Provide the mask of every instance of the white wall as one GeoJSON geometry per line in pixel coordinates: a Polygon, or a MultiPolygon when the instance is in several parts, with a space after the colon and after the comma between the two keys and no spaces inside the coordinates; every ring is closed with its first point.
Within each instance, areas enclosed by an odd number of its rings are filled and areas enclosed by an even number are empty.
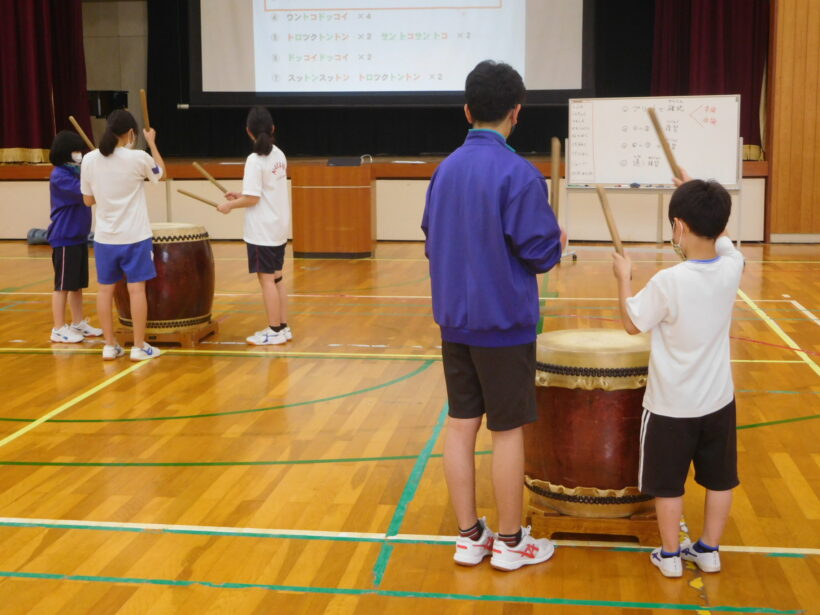
{"type": "MultiPolygon", "coordinates": [[[[240,210],[224,216],[206,205],[178,193],[177,189],[181,188],[217,202],[221,199],[220,191],[204,180],[169,180],[156,185],[145,183],[150,219],[154,222],[184,222],[204,225],[213,239],[242,239],[244,215],[240,210]]],[[[420,226],[428,180],[377,180],[376,184],[377,240],[424,240],[420,226]]],[[[0,239],[24,239],[30,228],[46,228],[49,222],[49,195],[48,180],[34,181],[0,181],[0,217],[4,222],[0,230],[0,239]]],[[[657,225],[657,196],[653,194],[619,193],[612,190],[609,200],[623,241],[655,242],[657,225]]],[[[559,220],[568,227],[570,239],[576,241],[609,241],[609,236],[595,191],[572,192],[568,204],[566,190],[561,191],[559,207],[559,220]]],[[[763,241],[763,209],[765,182],[763,178],[747,178],[742,182],[742,241],[763,241]]],[[[736,238],[738,195],[733,195],[733,213],[729,225],[729,233],[736,238]]],[[[670,194],[665,193],[662,223],[663,238],[668,241],[670,228],[665,216],[670,194]]],[[[241,180],[220,180],[230,190],[241,191],[241,180]]]]}

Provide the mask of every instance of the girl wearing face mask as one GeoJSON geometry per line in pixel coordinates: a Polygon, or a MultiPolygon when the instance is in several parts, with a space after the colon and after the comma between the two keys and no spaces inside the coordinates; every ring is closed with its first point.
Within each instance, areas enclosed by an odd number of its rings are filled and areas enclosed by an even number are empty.
{"type": "Polygon", "coordinates": [[[97,205],[94,247],[99,288],[97,298],[97,308],[105,338],[103,360],[114,360],[125,353],[114,337],[113,316],[114,285],[125,276],[128,288],[133,325],[134,343],[130,355],[132,362],[159,357],[160,351],[145,342],[145,329],[147,317],[145,282],[157,276],[153,261],[152,236],[143,184],[146,178],[155,183],[160,181],[164,172],[164,163],[156,146],[154,129],[142,130],[152,155],[133,149],[136,140],[138,127],[134,118],[127,110],[116,110],[109,115],[105,132],[100,140],[99,149],[89,153],[82,159],[81,174],[81,189],[86,206],[97,205]]]}
{"type": "Polygon", "coordinates": [[[91,225],[91,212],[84,206],[80,186],[80,164],[84,145],[78,134],[65,129],[56,135],[50,150],[49,159],[54,166],[50,179],[51,223],[48,228],[48,239],[52,249],[52,260],[55,277],[52,299],[53,327],[50,338],[53,343],[81,343],[84,338],[102,335],[102,330],[92,326],[83,317],[82,290],[88,286],[88,252],[87,243],[91,225]],[[68,304],[72,319],[70,323],[65,320],[65,306],[68,304]]]}

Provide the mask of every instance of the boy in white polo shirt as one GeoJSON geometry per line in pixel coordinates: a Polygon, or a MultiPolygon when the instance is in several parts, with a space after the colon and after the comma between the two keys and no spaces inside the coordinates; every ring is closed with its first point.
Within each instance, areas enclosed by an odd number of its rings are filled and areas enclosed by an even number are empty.
{"type": "Polygon", "coordinates": [[[143,131],[152,155],[133,149],[136,140],[137,122],[127,110],[116,110],[108,116],[106,130],[100,140],[99,148],[83,157],[81,169],[81,190],[86,206],[97,205],[94,248],[98,282],[97,308],[105,339],[103,360],[113,360],[123,355],[124,351],[114,337],[113,318],[113,299],[115,284],[125,276],[128,289],[133,327],[134,343],[130,355],[132,362],[159,357],[160,351],[145,342],[145,330],[147,318],[146,281],[157,276],[153,261],[152,236],[143,184],[146,178],[156,184],[162,177],[164,164],[155,144],[155,133],[153,129],[143,131]]]}
{"type": "Polygon", "coordinates": [[[651,561],[666,577],[682,576],[682,559],[694,562],[704,572],[717,572],[721,569],[718,545],[731,509],[732,489],[739,484],[737,471],[736,422],[729,335],[732,312],[744,265],[743,258],[724,231],[731,211],[731,197],[718,182],[695,180],[685,177],[671,198],[668,215],[673,227],[672,245],[686,261],[657,273],[639,293],[632,297],[630,259],[614,254],[614,272],[618,281],[620,312],[624,327],[628,333],[651,332],[651,355],[642,421],[639,484],[641,491],[654,496],[662,546],[651,552],[651,561]],[[684,486],[691,462],[695,467],[695,481],[706,488],[706,506],[703,532],[696,544],[679,545],[679,526],[683,508],[684,486]]]}

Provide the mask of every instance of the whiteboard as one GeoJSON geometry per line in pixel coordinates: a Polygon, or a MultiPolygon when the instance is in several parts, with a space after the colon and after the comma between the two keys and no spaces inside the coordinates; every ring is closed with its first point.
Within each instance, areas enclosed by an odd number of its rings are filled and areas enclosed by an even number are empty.
{"type": "Polygon", "coordinates": [[[647,112],[647,108],[654,107],[678,164],[686,169],[691,177],[716,180],[728,187],[738,188],[741,169],[739,131],[740,95],[705,96],[569,99],[569,131],[567,183],[569,187],[586,187],[597,184],[619,187],[646,188],[667,188],[672,186],[672,172],[647,112]]]}

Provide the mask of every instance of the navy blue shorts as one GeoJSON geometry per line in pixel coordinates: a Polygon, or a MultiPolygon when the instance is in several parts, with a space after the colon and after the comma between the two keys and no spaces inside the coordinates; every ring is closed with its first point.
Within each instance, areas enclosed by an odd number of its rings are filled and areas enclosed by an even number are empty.
{"type": "Polygon", "coordinates": [[[282,270],[284,262],[285,249],[286,243],[279,246],[263,246],[247,243],[247,248],[249,273],[260,273],[271,274],[276,273],[282,270]]]}
{"type": "Polygon", "coordinates": [[[156,270],[153,260],[152,238],[148,239],[132,244],[106,244],[94,242],[95,257],[98,283],[108,285],[118,283],[124,276],[127,282],[132,283],[146,281],[156,277],[156,270]]]}
{"type": "Polygon", "coordinates": [[[54,282],[54,291],[77,291],[88,287],[88,253],[87,242],[77,245],[56,247],[52,248],[52,262],[55,275],[54,282]]]}

